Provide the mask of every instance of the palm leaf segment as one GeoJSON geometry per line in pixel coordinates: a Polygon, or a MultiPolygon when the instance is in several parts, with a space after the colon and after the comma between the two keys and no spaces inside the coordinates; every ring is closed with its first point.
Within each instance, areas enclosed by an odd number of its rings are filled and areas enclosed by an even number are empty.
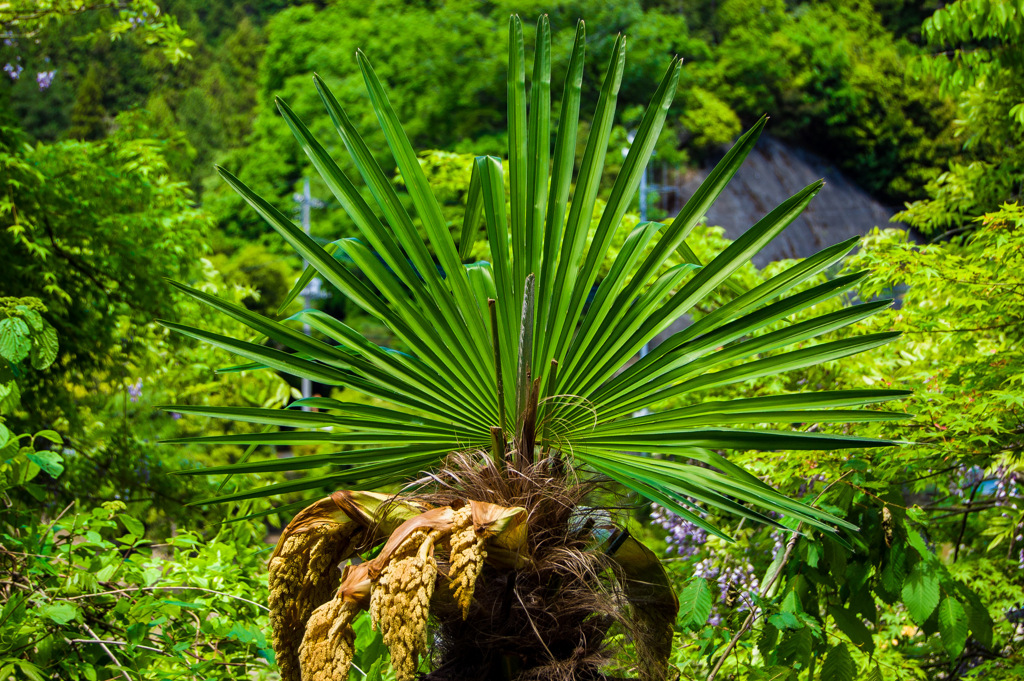
{"type": "Polygon", "coordinates": [[[209,474],[302,470],[332,465],[334,472],[220,497],[224,501],[303,491],[328,485],[371,488],[408,479],[455,450],[476,448],[533,459],[535,452],[572,458],[699,525],[701,504],[764,520],[763,510],[780,513],[820,528],[843,522],[779,494],[715,450],[816,450],[888,445],[893,442],[855,437],[753,429],[750,424],[865,421],[905,416],[862,408],[906,393],[890,390],[847,390],[704,402],[634,417],[638,410],[714,388],[834,360],[881,345],[895,337],[891,332],[863,335],[792,349],[795,345],[852,324],[888,305],[888,301],[857,304],[764,334],[755,332],[854,287],[860,274],[805,285],[855,247],[855,239],[835,245],[742,293],[623,369],[642,347],[714,291],[797,217],[823,185],[816,181],[770,212],[720,254],[701,266],[685,240],[751,151],[766,119],[744,134],[670,224],[647,222],[634,229],[614,256],[608,252],[662,130],[682,66],[673,58],[643,118],[596,228],[592,222],[625,61],[625,38],[615,40],[579,171],[573,178],[586,37],[580,21],[573,46],[551,151],[550,32],[546,16],[540,20],[528,108],[522,26],[515,16],[510,23],[508,85],[508,197],[500,159],[477,157],[458,247],[386,93],[365,55],[356,56],[370,99],[415,209],[413,218],[323,79],[313,78],[323,103],[376,206],[369,205],[358,188],[282,100],[277,105],[300,145],[361,233],[325,250],[232,174],[220,168],[221,175],[325,280],[390,329],[402,351],[380,346],[326,313],[306,309],[292,319],[307,323],[331,342],[305,336],[284,323],[179,284],[181,289],[292,352],[168,322],[166,326],[239,355],[251,364],[362,393],[385,407],[320,398],[295,402],[315,406],[319,411],[174,406],[181,412],[295,429],[290,431],[191,438],[177,442],[337,445],[338,453],[200,469],[209,474]],[[491,262],[463,263],[475,237],[485,231],[491,262]],[[604,278],[598,276],[606,256],[612,260],[604,278]],[[675,253],[690,264],[668,266],[675,253]]]}

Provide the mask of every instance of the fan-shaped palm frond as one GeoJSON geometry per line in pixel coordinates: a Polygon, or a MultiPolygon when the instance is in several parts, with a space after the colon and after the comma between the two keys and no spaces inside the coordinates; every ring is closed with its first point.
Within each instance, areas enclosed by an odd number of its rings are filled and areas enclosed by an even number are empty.
{"type": "Polygon", "coordinates": [[[615,253],[610,249],[665,122],[679,80],[681,60],[670,60],[595,226],[592,222],[625,64],[626,40],[615,40],[578,172],[573,175],[579,123],[585,44],[584,23],[579,22],[552,142],[550,31],[545,17],[539,23],[528,104],[522,24],[515,18],[510,22],[508,85],[508,196],[501,159],[477,157],[458,245],[382,84],[364,54],[355,55],[370,99],[415,211],[410,213],[324,80],[313,81],[359,175],[350,178],[283,100],[277,106],[305,153],[360,232],[325,249],[226,169],[218,172],[328,283],[391,330],[396,347],[382,347],[323,311],[305,310],[285,321],[263,316],[184,285],[175,286],[235,319],[286,351],[169,322],[169,328],[232,352],[256,367],[264,367],[375,398],[384,407],[322,398],[295,402],[289,410],[174,406],[178,412],[284,427],[289,431],[190,438],[174,442],[335,445],[338,452],[189,471],[210,474],[308,470],[330,465],[332,472],[218,497],[224,501],[303,491],[330,485],[368,489],[405,480],[440,463],[448,452],[471,448],[492,450],[495,457],[568,457],[701,526],[700,504],[769,522],[765,510],[784,514],[821,529],[844,522],[791,500],[717,453],[724,449],[797,450],[856,448],[893,444],[857,437],[753,428],[755,424],[855,422],[904,417],[863,407],[905,395],[892,389],[810,392],[724,401],[701,401],[700,392],[839,359],[892,341],[893,333],[867,334],[807,345],[803,343],[854,324],[886,306],[886,301],[853,305],[766,333],[758,332],[857,286],[860,274],[808,285],[855,247],[855,239],[832,246],[738,295],[630,364],[642,348],[720,287],[796,218],[823,186],[816,181],[773,210],[712,260],[700,264],[685,241],[749,154],[765,124],[764,118],[740,138],[671,223],[642,222],[615,253]],[[490,262],[464,263],[472,243],[483,233],[490,250],[490,262]],[[634,417],[636,411],[694,395],[689,405],[634,417]],[[308,338],[286,322],[307,322],[320,336],[308,338]],[[365,201],[360,180],[376,205],[365,201]],[[316,413],[293,408],[314,405],[316,413]]]}

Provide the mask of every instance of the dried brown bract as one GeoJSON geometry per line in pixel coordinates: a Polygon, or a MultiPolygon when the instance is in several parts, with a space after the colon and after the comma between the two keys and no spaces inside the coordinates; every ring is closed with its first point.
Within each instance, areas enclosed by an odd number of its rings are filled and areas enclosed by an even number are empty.
{"type": "Polygon", "coordinates": [[[389,650],[397,681],[414,681],[421,658],[430,653],[437,666],[423,678],[430,681],[458,681],[512,676],[517,681],[608,681],[605,669],[614,649],[609,633],[614,626],[634,643],[634,669],[642,681],[665,680],[677,603],[658,558],[624,531],[614,518],[617,508],[600,504],[602,479],[582,478],[569,464],[554,469],[545,462],[499,466],[483,453],[453,455],[446,470],[432,477],[433,489],[421,496],[395,499],[365,492],[339,492],[300,513],[288,527],[271,562],[272,616],[283,681],[330,681],[346,679],[354,654],[352,623],[360,610],[366,608],[389,650]],[[339,559],[380,545],[374,558],[346,567],[334,597],[339,559]],[[448,587],[434,599],[440,564],[448,587]]]}

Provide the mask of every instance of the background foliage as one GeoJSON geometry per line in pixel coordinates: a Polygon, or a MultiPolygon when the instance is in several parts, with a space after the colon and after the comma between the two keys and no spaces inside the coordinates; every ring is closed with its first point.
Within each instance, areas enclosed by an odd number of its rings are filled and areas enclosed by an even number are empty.
{"type": "MultiPolygon", "coordinates": [[[[844,517],[862,529],[832,541],[815,533],[785,534],[717,517],[739,541],[727,546],[657,509],[638,506],[636,531],[664,548],[683,602],[674,661],[684,678],[843,679],[1024,678],[1020,592],[1024,586],[1024,483],[1022,479],[1024,210],[1020,206],[1024,120],[1021,6],[1008,0],[807,2],[678,0],[472,3],[231,1],[151,0],[0,2],[0,255],[0,566],[0,678],[273,678],[266,641],[264,559],[282,521],[270,507],[187,507],[187,502],[216,493],[222,481],[168,475],[189,466],[238,462],[247,452],[234,445],[205,450],[157,445],[159,438],[216,433],[217,425],[157,410],[160,404],[282,406],[297,388],[270,372],[213,372],[232,361],[202,346],[171,338],[153,319],[164,315],[229,336],[244,333],[163,285],[166,276],[270,314],[300,309],[287,295],[301,268],[211,175],[214,161],[225,165],[287,212],[308,170],[271,100],[282,95],[318,136],[341,149],[308,84],[314,70],[327,80],[384,164],[383,141],[358,90],[352,52],[358,47],[370,54],[414,140],[433,183],[447,189],[450,218],[462,212],[468,155],[500,153],[504,143],[504,30],[508,13],[550,14],[556,44],[584,17],[595,71],[584,76],[588,98],[617,32],[629,35],[630,58],[612,145],[623,146],[671,54],[686,58],[677,98],[658,146],[657,162],[685,168],[702,162],[766,111],[772,134],[822,154],[880,200],[905,207],[896,217],[933,240],[890,229],[873,231],[837,275],[870,268],[846,303],[897,294],[900,304],[865,330],[905,332],[895,344],[822,369],[774,376],[731,389],[730,396],[815,387],[891,386],[915,390],[900,407],[916,417],[896,424],[860,424],[856,434],[904,438],[914,444],[847,457],[828,452],[745,454],[741,461],[781,489],[844,517]],[[268,516],[222,525],[221,521],[264,510],[268,516]]],[[[338,204],[313,209],[313,234],[325,242],[354,234],[338,204]]],[[[318,302],[379,343],[391,340],[337,297],[318,302]]],[[[720,231],[706,226],[690,242],[704,259],[726,247],[720,231]]],[[[735,283],[748,289],[782,265],[741,269],[735,283]]],[[[225,490],[277,480],[227,480],[225,490]]],[[[567,55],[555,52],[554,73],[564,72],[567,55]]]]}

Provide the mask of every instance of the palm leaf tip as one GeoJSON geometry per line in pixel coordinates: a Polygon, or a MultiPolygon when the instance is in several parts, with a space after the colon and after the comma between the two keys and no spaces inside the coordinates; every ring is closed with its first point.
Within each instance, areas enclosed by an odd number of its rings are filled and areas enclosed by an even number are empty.
{"type": "MultiPolygon", "coordinates": [[[[227,350],[259,366],[355,391],[419,420],[407,422],[380,412],[338,410],[312,417],[254,411],[178,409],[186,413],[315,430],[174,440],[180,442],[269,444],[300,441],[381,450],[379,467],[359,468],[350,477],[387,481],[441,464],[445,452],[475,447],[491,448],[498,459],[515,450],[527,463],[553,452],[600,470],[643,497],[684,513],[699,473],[683,467],[656,469],[641,460],[609,458],[611,452],[647,452],[685,462],[684,448],[739,449],[890,446],[898,441],[849,437],[804,437],[791,432],[734,428],[768,422],[786,428],[792,419],[850,422],[902,416],[859,408],[898,394],[823,394],[818,405],[812,397],[730,406],[698,401],[697,395],[840,359],[890,341],[898,334],[872,334],[829,341],[826,337],[868,317],[887,305],[882,301],[815,316],[811,309],[855,287],[862,274],[823,280],[823,273],[854,247],[853,240],[829,248],[749,290],[738,290],[734,275],[799,216],[825,183],[818,179],[781,204],[720,253],[702,263],[686,241],[753,148],[768,119],[762,116],[735,144],[671,223],[639,225],[618,249],[611,249],[663,126],[679,80],[681,60],[674,56],[657,87],[603,211],[592,224],[625,67],[625,39],[618,35],[608,61],[579,170],[574,176],[586,39],[583,20],[578,23],[557,118],[551,117],[550,30],[546,16],[538,21],[538,46],[528,75],[521,20],[509,16],[509,195],[501,159],[481,156],[474,161],[465,213],[455,239],[381,80],[361,50],[355,56],[378,123],[409,194],[405,203],[323,78],[314,73],[314,85],[358,173],[350,179],[283,99],[274,100],[291,131],[359,231],[356,239],[339,239],[329,252],[308,237],[277,209],[222,166],[216,170],[324,279],[387,329],[403,353],[380,346],[326,313],[305,310],[298,318],[323,335],[311,340],[286,325],[178,284],[174,286],[273,341],[274,348],[168,322],[168,328],[227,350]],[[725,288],[733,289],[732,299],[630,366],[638,352],[674,321],[725,288]],[[489,263],[462,264],[482,233],[490,250],[489,263]],[[683,405],[635,420],[631,414],[669,400],[683,405]],[[425,446],[416,454],[398,449],[425,446]]],[[[842,522],[753,486],[740,469],[725,467],[701,504],[740,513],[736,500],[825,524],[842,522]]],[[[262,464],[247,464],[237,472],[271,471],[262,464]]],[[[262,490],[267,493],[300,491],[293,485],[262,490]]],[[[307,461],[344,465],[340,458],[307,461]]]]}

